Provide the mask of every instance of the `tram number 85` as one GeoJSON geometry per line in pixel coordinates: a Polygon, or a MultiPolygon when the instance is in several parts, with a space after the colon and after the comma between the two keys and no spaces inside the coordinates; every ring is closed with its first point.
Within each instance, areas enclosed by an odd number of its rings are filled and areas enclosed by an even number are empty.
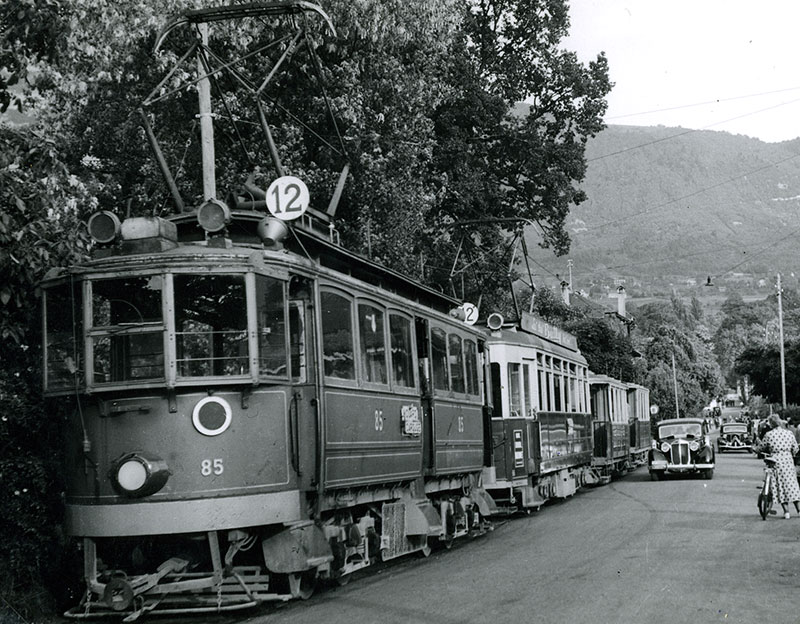
{"type": "Polygon", "coordinates": [[[223,458],[216,458],[214,459],[203,459],[201,462],[201,473],[203,476],[220,475],[224,472],[223,458]]]}

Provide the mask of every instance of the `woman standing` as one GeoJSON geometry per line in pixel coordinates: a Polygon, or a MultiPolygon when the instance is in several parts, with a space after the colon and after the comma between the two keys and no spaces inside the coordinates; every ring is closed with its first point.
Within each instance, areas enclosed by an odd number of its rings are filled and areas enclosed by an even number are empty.
{"type": "Polygon", "coordinates": [[[771,414],[767,420],[767,424],[770,428],[764,435],[762,440],[756,449],[761,452],[769,451],[775,461],[775,499],[781,503],[784,513],[784,518],[789,519],[788,503],[792,501],[798,513],[800,513],[800,486],[798,482],[793,457],[799,451],[798,443],[793,434],[783,426],[783,421],[775,414],[771,414]]]}

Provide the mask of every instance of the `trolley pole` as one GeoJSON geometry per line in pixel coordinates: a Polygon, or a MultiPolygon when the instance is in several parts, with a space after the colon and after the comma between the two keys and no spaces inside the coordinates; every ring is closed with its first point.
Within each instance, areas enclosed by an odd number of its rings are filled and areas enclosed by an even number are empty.
{"type": "Polygon", "coordinates": [[[778,307],[779,329],[780,355],[781,377],[782,405],[784,412],[787,408],[786,387],[785,362],[784,343],[783,321],[782,306],[782,297],[781,276],[779,272],[777,275],[777,295],[778,307]]]}

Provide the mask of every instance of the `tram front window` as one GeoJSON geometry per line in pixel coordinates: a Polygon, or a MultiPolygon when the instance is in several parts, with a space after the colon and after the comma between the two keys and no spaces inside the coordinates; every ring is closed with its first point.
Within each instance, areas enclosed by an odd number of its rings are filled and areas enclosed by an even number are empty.
{"type": "Polygon", "coordinates": [[[67,283],[52,287],[45,290],[46,356],[45,366],[47,390],[68,388],[73,390],[76,381],[75,374],[81,367],[82,360],[81,353],[83,348],[82,335],[82,308],[81,285],[67,283]]]}
{"type": "Polygon", "coordinates": [[[163,278],[157,275],[110,279],[100,279],[92,281],[92,327],[90,331],[92,346],[93,383],[108,383],[160,379],[164,379],[164,346],[162,308],[163,278]]]}
{"type": "Polygon", "coordinates": [[[258,275],[256,279],[256,300],[258,319],[259,345],[259,365],[260,373],[264,375],[287,377],[287,359],[284,282],[270,277],[258,275]]]}
{"type": "Polygon", "coordinates": [[[175,274],[174,279],[177,370],[178,377],[226,376],[245,375],[250,374],[247,333],[247,316],[244,275],[187,275],[175,274]]]}

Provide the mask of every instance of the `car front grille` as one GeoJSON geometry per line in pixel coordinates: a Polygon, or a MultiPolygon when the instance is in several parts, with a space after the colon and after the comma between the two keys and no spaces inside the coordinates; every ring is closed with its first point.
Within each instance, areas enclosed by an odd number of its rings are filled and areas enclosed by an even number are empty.
{"type": "Polygon", "coordinates": [[[675,464],[685,465],[690,463],[690,453],[689,444],[684,441],[674,441],[671,446],[671,461],[675,464]]]}

